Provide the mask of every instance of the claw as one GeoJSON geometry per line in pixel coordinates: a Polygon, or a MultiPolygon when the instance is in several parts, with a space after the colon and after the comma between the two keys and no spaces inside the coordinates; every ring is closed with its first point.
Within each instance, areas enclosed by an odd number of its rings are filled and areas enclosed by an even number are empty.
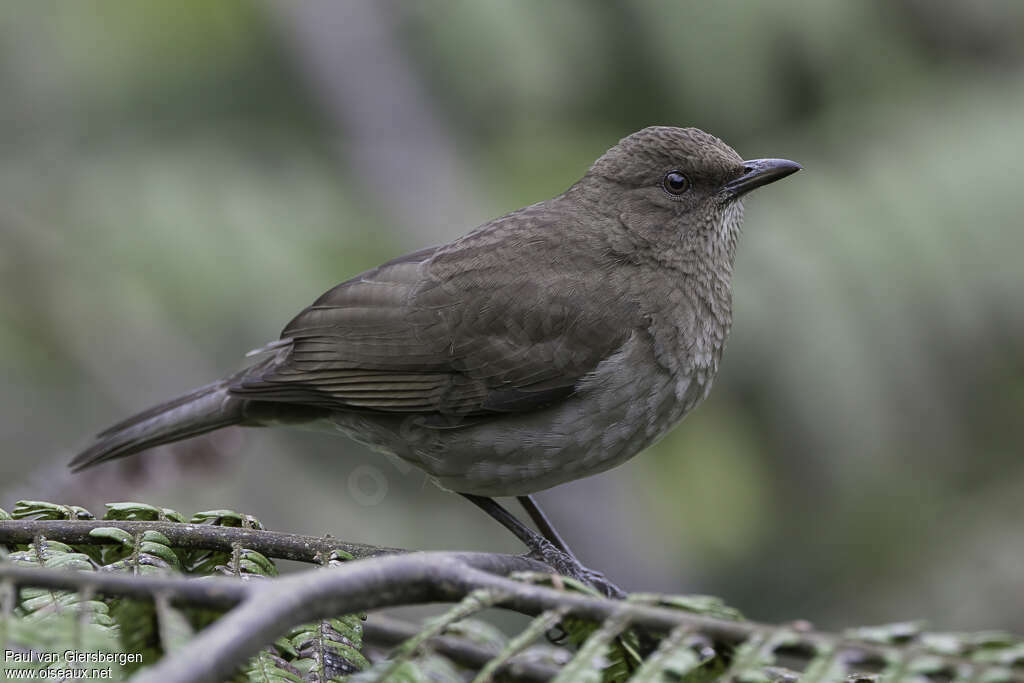
{"type": "Polygon", "coordinates": [[[551,543],[539,536],[531,549],[530,556],[548,565],[558,574],[566,576],[591,586],[604,596],[614,599],[622,599],[626,597],[626,593],[617,586],[606,579],[602,573],[588,568],[557,548],[551,543]]]}

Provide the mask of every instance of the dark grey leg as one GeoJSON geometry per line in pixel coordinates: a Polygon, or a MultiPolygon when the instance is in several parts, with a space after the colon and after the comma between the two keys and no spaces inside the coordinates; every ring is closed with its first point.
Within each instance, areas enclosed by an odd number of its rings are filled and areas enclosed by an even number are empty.
{"type": "Polygon", "coordinates": [[[541,537],[535,531],[531,530],[493,498],[461,493],[459,494],[481,509],[515,535],[526,545],[532,549],[537,545],[537,539],[541,537]]]}
{"type": "Polygon", "coordinates": [[[518,496],[517,499],[543,536],[564,553],[575,560],[576,558],[572,551],[534,499],[532,495],[526,495],[522,496],[518,496]]]}
{"type": "MultiPolygon", "coordinates": [[[[573,578],[590,585],[606,596],[619,599],[624,598],[626,593],[610,582],[601,574],[585,567],[573,556],[542,535],[530,529],[495,500],[491,498],[462,493],[459,494],[481,509],[518,537],[530,550],[532,556],[550,566],[558,573],[573,578]]],[[[562,546],[566,545],[559,537],[562,546]]]]}

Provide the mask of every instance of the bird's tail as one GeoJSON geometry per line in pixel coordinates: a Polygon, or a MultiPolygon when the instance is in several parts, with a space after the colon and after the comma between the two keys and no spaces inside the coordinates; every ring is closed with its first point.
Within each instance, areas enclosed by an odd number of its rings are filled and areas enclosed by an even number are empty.
{"type": "Polygon", "coordinates": [[[110,460],[128,456],[155,446],[199,435],[214,430],[243,422],[246,400],[232,396],[228,387],[237,377],[229,377],[199,388],[187,394],[149,409],[114,425],[96,436],[94,443],[74,457],[69,465],[74,472],[110,460]]]}

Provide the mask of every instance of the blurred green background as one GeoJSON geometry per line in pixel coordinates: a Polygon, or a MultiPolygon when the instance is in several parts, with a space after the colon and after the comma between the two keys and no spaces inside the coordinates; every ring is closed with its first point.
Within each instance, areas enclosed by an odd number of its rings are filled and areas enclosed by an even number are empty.
{"type": "Polygon", "coordinates": [[[329,287],[392,256],[457,236],[491,217],[562,192],[617,139],[648,124],[695,125],[723,138],[747,158],[777,156],[799,160],[806,171],[751,198],[734,281],[736,323],[713,396],[665,440],[618,470],[541,494],[542,501],[583,559],[630,589],[718,593],[753,618],[779,621],[805,617],[826,628],[920,617],[943,629],[1006,628],[1024,632],[1024,239],[1020,158],[1024,143],[1024,2],[910,0],[730,2],[293,2],[56,2],[10,3],[0,17],[0,345],[5,378],[0,400],[0,507],[22,497],[87,504],[130,498],[190,511],[234,506],[276,528],[394,546],[519,551],[516,541],[464,501],[341,438],[297,431],[232,430],[71,477],[63,465],[88,435],[127,414],[239,368],[246,351],[274,338],[290,317],[329,287]]]}

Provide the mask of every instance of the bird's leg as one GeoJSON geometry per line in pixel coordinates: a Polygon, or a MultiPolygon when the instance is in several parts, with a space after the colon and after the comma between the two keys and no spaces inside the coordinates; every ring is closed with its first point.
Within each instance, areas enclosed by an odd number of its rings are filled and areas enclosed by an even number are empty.
{"type": "MultiPolygon", "coordinates": [[[[530,550],[532,556],[550,566],[558,573],[589,584],[608,597],[620,599],[626,596],[625,592],[609,581],[600,573],[586,568],[573,556],[545,537],[529,528],[492,498],[461,493],[461,495],[485,512],[518,537],[530,550]]],[[[559,540],[564,547],[564,541],[559,540]]]]}
{"type": "Polygon", "coordinates": [[[565,554],[574,560],[577,559],[572,551],[534,499],[532,495],[523,495],[516,498],[543,536],[565,554]]]}
{"type": "MultiPolygon", "coordinates": [[[[600,573],[582,566],[578,561],[574,554],[543,511],[532,495],[517,496],[517,500],[530,517],[541,533],[548,541],[580,566],[583,572],[588,573],[591,578],[590,583],[609,597],[622,599],[626,595],[616,586],[612,584],[600,573]]],[[[634,631],[638,638],[638,643],[644,656],[653,652],[658,643],[645,628],[634,627],[634,631]]],[[[621,643],[623,635],[616,637],[621,643]]]]}

